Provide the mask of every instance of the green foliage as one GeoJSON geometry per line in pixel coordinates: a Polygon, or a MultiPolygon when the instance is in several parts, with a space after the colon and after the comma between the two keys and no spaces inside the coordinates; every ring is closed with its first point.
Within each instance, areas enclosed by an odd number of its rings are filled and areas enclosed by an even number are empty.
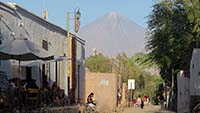
{"type": "Polygon", "coordinates": [[[158,92],[161,92],[156,89],[158,89],[160,84],[162,84],[163,81],[161,77],[157,75],[151,75],[147,73],[144,73],[142,76],[144,77],[141,79],[136,79],[136,83],[135,96],[141,95],[145,95],[149,97],[150,97],[150,98],[152,101],[154,97],[156,97],[158,92]],[[143,83],[145,84],[140,84],[143,83]],[[138,80],[138,84],[137,82],[138,80]],[[139,86],[140,85],[142,86],[139,86]]]}
{"type": "Polygon", "coordinates": [[[122,53],[123,54],[118,54],[115,58],[114,60],[113,58],[113,65],[115,66],[113,66],[116,73],[122,76],[122,80],[125,82],[127,82],[130,78],[134,79],[139,75],[145,70],[143,70],[138,66],[133,58],[134,57],[127,57],[126,54],[122,53]]]}
{"type": "Polygon", "coordinates": [[[149,37],[147,37],[147,48],[150,50],[149,57],[152,60],[158,65],[160,69],[160,73],[163,79],[167,82],[171,82],[172,69],[174,69],[176,73],[177,71],[178,70],[188,70],[190,65],[190,61],[193,49],[196,45],[193,46],[194,41],[196,41],[193,34],[192,30],[194,26],[193,26],[188,18],[188,14],[186,10],[185,9],[184,4],[182,0],[164,0],[157,2],[153,7],[152,13],[148,16],[148,29],[149,37]]]}
{"type": "Polygon", "coordinates": [[[146,54],[139,52],[141,53],[136,53],[136,55],[132,56],[132,58],[136,64],[137,63],[140,67],[145,68],[153,68],[151,67],[156,68],[157,68],[157,65],[155,64],[156,63],[151,60],[153,59],[149,57],[152,57],[148,54],[146,54]]]}
{"type": "Polygon", "coordinates": [[[112,70],[112,64],[109,58],[106,57],[101,54],[99,54],[97,55],[88,57],[87,59],[86,57],[86,61],[85,66],[92,72],[97,72],[106,73],[110,73],[112,70]]]}
{"type": "Polygon", "coordinates": [[[138,85],[137,89],[144,89],[145,85],[145,81],[146,83],[144,75],[139,75],[137,82],[137,87],[138,85]]]}
{"type": "Polygon", "coordinates": [[[194,39],[196,42],[196,44],[199,48],[200,38],[199,40],[200,36],[200,1],[198,0],[183,0],[184,6],[187,13],[188,20],[189,20],[192,26],[192,33],[195,38],[194,39]]]}

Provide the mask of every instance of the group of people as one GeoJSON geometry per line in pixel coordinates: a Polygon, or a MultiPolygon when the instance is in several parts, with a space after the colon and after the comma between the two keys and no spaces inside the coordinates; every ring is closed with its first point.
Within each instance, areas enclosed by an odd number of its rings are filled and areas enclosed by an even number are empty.
{"type": "Polygon", "coordinates": [[[139,95],[136,100],[136,103],[135,103],[137,107],[141,107],[141,109],[142,109],[148,106],[148,105],[150,101],[148,97],[146,96],[145,95],[142,99],[141,95],[139,95]]]}
{"type": "Polygon", "coordinates": [[[20,109],[20,112],[22,108],[27,108],[27,106],[31,106],[31,108],[33,103],[35,107],[37,107],[45,105],[48,106],[62,106],[66,103],[67,99],[64,99],[64,91],[57,86],[55,81],[52,86],[51,88],[49,84],[49,83],[44,84],[43,87],[39,88],[37,85],[35,80],[33,79],[24,80],[12,79],[14,80],[10,80],[8,85],[9,85],[6,91],[6,95],[1,96],[0,95],[0,108],[3,109],[5,112],[4,108],[8,108],[5,106],[9,106],[9,107],[8,111],[10,108],[14,110],[15,109],[20,109]],[[32,103],[31,100],[31,99],[38,99],[32,103]],[[2,97],[4,97],[7,96],[4,102],[2,97]],[[33,92],[34,90],[34,94],[33,92]],[[35,92],[36,91],[38,92],[35,92]]]}
{"type": "Polygon", "coordinates": [[[67,98],[64,93],[64,90],[63,90],[58,86],[56,82],[55,81],[52,85],[52,87],[50,87],[48,83],[45,83],[43,87],[41,88],[40,93],[41,91],[41,96],[40,96],[42,100],[43,104],[47,105],[48,106],[62,106],[68,103],[67,100],[67,98]]]}

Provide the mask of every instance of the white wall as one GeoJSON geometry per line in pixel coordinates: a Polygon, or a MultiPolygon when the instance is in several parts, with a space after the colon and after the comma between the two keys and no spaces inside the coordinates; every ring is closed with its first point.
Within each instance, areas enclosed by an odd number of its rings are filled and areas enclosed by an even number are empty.
{"type": "Polygon", "coordinates": [[[178,95],[177,108],[177,112],[180,113],[189,113],[190,111],[190,88],[189,90],[190,86],[190,79],[186,77],[185,78],[183,72],[179,72],[177,76],[178,86],[177,85],[178,89],[178,95]]]}
{"type": "Polygon", "coordinates": [[[200,95],[200,49],[194,49],[193,51],[192,58],[190,64],[190,94],[193,95],[200,95]]]}

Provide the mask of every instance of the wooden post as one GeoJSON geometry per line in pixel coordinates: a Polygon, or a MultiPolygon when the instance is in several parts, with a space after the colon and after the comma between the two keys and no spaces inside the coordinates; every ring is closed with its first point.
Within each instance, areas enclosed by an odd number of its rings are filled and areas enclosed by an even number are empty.
{"type": "Polygon", "coordinates": [[[70,12],[68,12],[67,15],[67,35],[68,41],[69,55],[68,53],[69,57],[69,80],[70,78],[69,83],[69,90],[70,88],[69,94],[70,100],[70,104],[74,104],[75,103],[75,99],[76,83],[76,41],[70,34],[70,12]]]}

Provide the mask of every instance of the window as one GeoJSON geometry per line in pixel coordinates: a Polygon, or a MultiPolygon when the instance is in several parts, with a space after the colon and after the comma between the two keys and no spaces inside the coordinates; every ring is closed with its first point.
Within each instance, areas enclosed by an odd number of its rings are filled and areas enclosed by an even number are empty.
{"type": "Polygon", "coordinates": [[[48,42],[44,40],[42,42],[42,48],[43,48],[48,51],[48,42]]]}

